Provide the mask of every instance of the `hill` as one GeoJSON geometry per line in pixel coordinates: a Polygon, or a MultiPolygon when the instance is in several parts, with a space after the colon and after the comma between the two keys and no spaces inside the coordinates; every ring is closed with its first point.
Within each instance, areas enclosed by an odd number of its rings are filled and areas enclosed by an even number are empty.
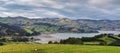
{"type": "Polygon", "coordinates": [[[21,26],[21,27],[26,26],[34,25],[34,23],[47,23],[59,26],[69,27],[73,27],[82,29],[87,30],[120,30],[120,20],[97,20],[83,19],[78,19],[74,20],[66,18],[45,18],[31,19],[26,18],[28,17],[23,17],[19,16],[17,17],[0,17],[0,22],[14,25],[21,26]]]}
{"type": "Polygon", "coordinates": [[[73,24],[73,21],[72,23],[70,19],[56,19],[58,18],[52,19],[47,18],[43,19],[29,19],[25,17],[17,16],[19,17],[0,17],[0,22],[11,25],[18,26],[22,28],[29,33],[33,35],[34,32],[39,34],[40,33],[51,32],[49,33],[53,32],[51,33],[58,32],[65,32],[80,33],[93,33],[91,32],[96,33],[99,31],[93,30],[85,30],[81,28],[81,29],[77,27],[74,27],[77,26],[73,24]],[[74,26],[70,26],[70,25],[74,25],[74,26]],[[68,26],[70,27],[67,27],[68,26]]]}
{"type": "Polygon", "coordinates": [[[118,46],[120,45],[120,38],[119,40],[120,36],[119,35],[107,34],[99,34],[101,35],[97,35],[93,37],[87,37],[77,38],[71,37],[67,39],[61,40],[59,41],[61,42],[57,42],[55,41],[56,42],[49,41],[49,44],[72,44],[85,45],[105,45],[118,46]]]}
{"type": "Polygon", "coordinates": [[[11,25],[0,23],[0,36],[8,36],[15,35],[26,36],[28,34],[25,30],[18,26],[11,25]]]}

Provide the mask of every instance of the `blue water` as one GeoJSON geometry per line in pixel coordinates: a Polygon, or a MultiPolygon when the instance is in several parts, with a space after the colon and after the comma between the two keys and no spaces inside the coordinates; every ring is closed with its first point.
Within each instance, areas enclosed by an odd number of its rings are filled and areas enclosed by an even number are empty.
{"type": "Polygon", "coordinates": [[[114,35],[120,34],[120,31],[99,31],[99,33],[58,33],[54,34],[56,35],[60,38],[64,38],[62,39],[66,38],[64,39],[71,37],[81,38],[82,37],[92,37],[96,35],[107,33],[111,33],[116,34],[114,35]]]}

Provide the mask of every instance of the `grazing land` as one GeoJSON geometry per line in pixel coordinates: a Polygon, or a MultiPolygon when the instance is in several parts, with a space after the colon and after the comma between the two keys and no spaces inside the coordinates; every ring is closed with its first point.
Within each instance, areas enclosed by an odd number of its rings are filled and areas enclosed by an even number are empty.
{"type": "Polygon", "coordinates": [[[0,46],[0,53],[36,53],[34,52],[39,53],[120,53],[120,47],[116,46],[97,46],[83,45],[68,45],[64,44],[66,45],[60,44],[7,44],[9,45],[0,46]]]}

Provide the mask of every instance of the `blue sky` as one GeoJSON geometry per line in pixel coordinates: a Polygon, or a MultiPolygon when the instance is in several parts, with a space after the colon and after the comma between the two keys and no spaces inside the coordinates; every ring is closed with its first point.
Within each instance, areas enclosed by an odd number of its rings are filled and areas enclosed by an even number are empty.
{"type": "Polygon", "coordinates": [[[22,16],[32,18],[63,18],[78,19],[105,19],[120,20],[120,0],[0,0],[0,16],[2,17],[11,16],[15,17],[13,16],[22,16]]]}

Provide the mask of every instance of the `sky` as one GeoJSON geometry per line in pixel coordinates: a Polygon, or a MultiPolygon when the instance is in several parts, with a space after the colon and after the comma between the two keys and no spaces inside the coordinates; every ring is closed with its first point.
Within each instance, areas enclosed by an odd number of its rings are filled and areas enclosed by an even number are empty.
{"type": "Polygon", "coordinates": [[[2,17],[11,16],[13,17],[18,16],[22,16],[30,18],[63,18],[78,19],[107,19],[116,20],[120,20],[120,0],[0,0],[0,16],[2,17]]]}

